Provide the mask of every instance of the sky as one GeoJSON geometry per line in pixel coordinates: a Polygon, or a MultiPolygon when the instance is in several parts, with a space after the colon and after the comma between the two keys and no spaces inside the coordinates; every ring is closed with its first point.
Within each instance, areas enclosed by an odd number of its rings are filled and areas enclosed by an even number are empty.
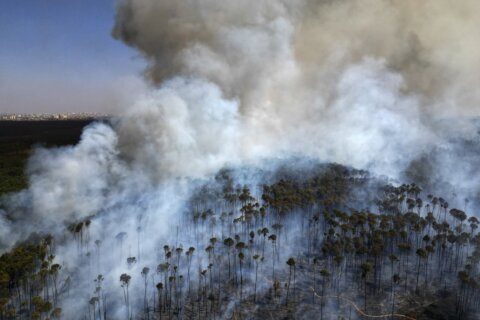
{"type": "Polygon", "coordinates": [[[0,113],[43,113],[66,112],[110,112],[119,104],[124,102],[127,96],[141,86],[141,73],[145,63],[137,52],[111,37],[111,31],[114,21],[114,10],[115,0],[0,0],[0,113]]]}

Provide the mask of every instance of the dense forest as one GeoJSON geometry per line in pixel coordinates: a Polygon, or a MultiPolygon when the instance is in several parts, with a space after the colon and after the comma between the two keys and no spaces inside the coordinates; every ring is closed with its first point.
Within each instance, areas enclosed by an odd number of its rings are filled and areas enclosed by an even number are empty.
{"type": "Polygon", "coordinates": [[[123,231],[100,238],[90,230],[103,213],[68,224],[63,235],[32,235],[30,239],[0,257],[0,319],[54,319],[64,317],[64,308],[74,302],[81,309],[78,319],[251,319],[256,318],[355,319],[373,316],[403,319],[473,319],[478,317],[480,241],[477,231],[479,220],[469,214],[469,200],[451,199],[462,204],[461,208],[451,207],[446,198],[426,193],[416,184],[393,185],[370,176],[367,172],[331,164],[296,170],[283,166],[273,173],[224,170],[218,173],[213,181],[197,184],[177,224],[170,227],[172,235],[166,243],[156,243],[153,251],[147,251],[142,236],[142,218],[138,218],[137,235],[123,231]],[[69,248],[77,258],[77,266],[69,265],[55,256],[58,248],[74,243],[69,248]],[[120,266],[122,272],[112,275],[108,265],[120,266]],[[242,184],[237,181],[257,181],[251,184],[242,184]],[[103,244],[109,241],[116,244],[112,247],[103,244]],[[77,287],[86,287],[86,291],[77,291],[77,287]]]}
{"type": "Polygon", "coordinates": [[[271,0],[265,1],[240,1],[118,0],[110,1],[2,1],[0,67],[8,63],[8,82],[0,80],[1,107],[18,112],[30,112],[102,110],[113,114],[99,121],[0,122],[0,320],[184,320],[317,319],[480,320],[480,156],[480,47],[478,41],[480,1],[271,0]]]}

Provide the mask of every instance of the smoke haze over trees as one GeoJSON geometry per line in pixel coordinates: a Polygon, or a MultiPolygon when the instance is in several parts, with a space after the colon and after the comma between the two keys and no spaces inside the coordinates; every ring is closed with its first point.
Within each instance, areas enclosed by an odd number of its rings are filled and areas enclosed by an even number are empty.
{"type": "Polygon", "coordinates": [[[3,306],[12,310],[47,314],[59,307],[66,318],[105,319],[183,317],[211,318],[258,312],[259,318],[267,312],[298,317],[321,313],[358,316],[352,302],[364,311],[387,314],[416,311],[407,296],[431,303],[435,294],[452,304],[452,314],[461,317],[478,310],[476,209],[479,189],[478,124],[480,48],[475,41],[480,22],[473,14],[480,9],[477,1],[354,1],[215,1],[125,0],[118,3],[112,35],[142,53],[148,62],[144,74],[151,88],[128,107],[121,107],[109,123],[95,123],[86,128],[78,145],[35,151],[28,164],[29,188],[2,198],[0,240],[7,265],[17,243],[29,239],[39,247],[27,247],[24,278],[7,278],[10,290],[18,290],[3,306]],[[340,303],[339,293],[346,292],[347,303],[340,303]],[[35,286],[28,293],[20,286],[35,286]]]}

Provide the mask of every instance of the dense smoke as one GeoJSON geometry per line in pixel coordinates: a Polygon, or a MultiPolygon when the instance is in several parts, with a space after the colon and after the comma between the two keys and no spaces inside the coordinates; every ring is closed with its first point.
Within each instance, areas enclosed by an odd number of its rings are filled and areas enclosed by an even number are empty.
{"type": "MultiPolygon", "coordinates": [[[[362,168],[399,179],[413,159],[417,160],[435,148],[452,150],[451,138],[471,140],[478,139],[477,128],[464,119],[478,116],[480,99],[476,87],[480,79],[476,71],[480,65],[480,48],[475,45],[475,32],[480,26],[472,14],[479,7],[476,1],[465,1],[454,5],[448,1],[300,1],[206,1],[198,2],[158,1],[124,1],[119,4],[113,35],[141,51],[149,63],[145,73],[154,84],[161,86],[166,79],[180,76],[185,78],[176,82],[205,81],[207,87],[218,86],[223,97],[213,108],[220,109],[224,99],[238,105],[233,125],[223,119],[223,128],[235,128],[235,139],[215,141],[231,158],[217,157],[220,162],[290,155],[295,154],[362,168]]],[[[461,153],[457,152],[446,162],[437,158],[431,179],[447,181],[453,180],[451,162],[462,161],[461,153]]],[[[211,103],[190,103],[188,114],[192,117],[212,109],[211,103]]],[[[461,186],[454,182],[454,187],[471,190],[471,184],[461,186]]],[[[209,149],[197,149],[201,154],[210,153],[209,149]]],[[[175,170],[185,162],[180,160],[175,170]]]]}
{"type": "MultiPolygon", "coordinates": [[[[469,155],[468,165],[456,169],[464,179],[454,178],[453,169],[469,145],[478,142],[477,126],[465,118],[479,116],[480,93],[476,87],[480,80],[480,46],[476,45],[480,21],[474,15],[480,8],[478,1],[468,0],[457,3],[445,0],[413,1],[340,0],[336,1],[226,0],[222,1],[126,0],[118,4],[113,36],[138,49],[148,62],[145,74],[152,88],[129,107],[120,109],[110,124],[96,123],[85,129],[79,144],[71,147],[36,151],[28,165],[30,188],[4,200],[5,211],[19,222],[14,224],[0,216],[0,227],[2,244],[7,247],[33,232],[62,234],[69,223],[94,216],[89,239],[102,239],[102,262],[96,271],[79,271],[82,264],[72,243],[66,242],[59,248],[58,259],[65,262],[65,272],[77,270],[76,281],[90,283],[98,271],[107,275],[107,287],[118,288],[118,275],[126,268],[116,259],[138,254],[140,262],[131,273],[139,276],[142,265],[156,266],[157,256],[140,254],[159,251],[164,241],[187,243],[193,239],[187,235],[177,235],[171,224],[188,208],[186,203],[194,186],[207,181],[222,168],[243,166],[268,167],[270,158],[280,162],[296,157],[343,164],[402,181],[407,177],[421,176],[430,188],[449,180],[449,190],[459,189],[470,198],[478,191],[477,173],[473,172],[476,162],[474,154],[469,155]],[[118,235],[129,234],[122,252],[118,252],[118,235]],[[431,151],[439,155],[433,159],[428,156],[431,151]],[[24,221],[35,222],[30,229],[24,221]]],[[[84,307],[66,300],[63,305],[69,319],[84,307]]],[[[87,296],[94,286],[77,285],[78,294],[87,296]]],[[[120,292],[112,290],[113,299],[121,300],[120,292]]],[[[141,290],[140,281],[134,290],[141,290]]]]}
{"type": "MultiPolygon", "coordinates": [[[[310,1],[306,0],[284,1],[211,1],[193,2],[133,0],[122,2],[119,6],[114,36],[139,49],[150,62],[146,74],[156,83],[161,83],[165,78],[180,74],[196,74],[218,84],[227,95],[242,98],[242,106],[247,113],[257,109],[267,109],[267,100],[272,101],[275,110],[282,111],[291,100],[279,104],[285,96],[290,96],[303,106],[313,104],[314,100],[305,100],[306,96],[321,96],[325,101],[333,94],[332,89],[345,68],[363,62],[365,58],[384,59],[388,68],[400,74],[405,80],[405,90],[426,99],[426,115],[435,117],[437,113],[455,115],[476,114],[475,108],[479,98],[475,88],[480,79],[475,71],[479,65],[479,48],[475,45],[476,31],[480,26],[473,13],[479,9],[476,1],[464,1],[460,4],[453,4],[449,1],[351,1],[310,1]]],[[[327,102],[320,107],[328,108],[327,102]]]]}

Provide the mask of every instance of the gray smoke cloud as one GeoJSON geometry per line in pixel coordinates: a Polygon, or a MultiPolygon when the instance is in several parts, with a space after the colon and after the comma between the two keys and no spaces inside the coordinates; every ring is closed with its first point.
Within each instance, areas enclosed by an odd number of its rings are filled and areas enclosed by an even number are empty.
{"type": "MultiPolygon", "coordinates": [[[[475,85],[480,80],[475,67],[480,65],[479,54],[474,38],[480,23],[471,15],[479,5],[472,0],[454,6],[448,1],[303,1],[206,1],[198,2],[158,1],[133,1],[119,2],[113,35],[141,51],[149,62],[145,73],[153,83],[159,85],[173,76],[195,77],[218,86],[225,98],[238,102],[239,133],[242,156],[268,156],[289,153],[296,153],[364,168],[395,177],[407,163],[436,143],[443,143],[445,125],[438,125],[438,119],[478,116],[477,104],[480,100],[475,85]]],[[[205,108],[199,104],[191,109],[205,108]]],[[[224,122],[225,129],[230,123],[224,122]]]]}
{"type": "MultiPolygon", "coordinates": [[[[458,141],[478,141],[477,127],[464,118],[478,116],[480,48],[475,41],[480,22],[474,15],[480,8],[478,1],[389,1],[357,0],[333,1],[227,0],[221,1],[125,0],[118,3],[113,36],[143,53],[148,63],[145,73],[153,86],[129,106],[120,108],[110,125],[99,123],[88,126],[77,146],[36,151],[29,163],[30,188],[4,200],[5,212],[1,212],[0,231],[11,236],[0,239],[6,248],[35,230],[63,234],[67,223],[94,216],[89,239],[102,239],[102,261],[96,270],[75,268],[83,263],[74,244],[68,241],[59,247],[58,259],[65,262],[65,273],[75,271],[77,283],[90,283],[97,273],[108,273],[106,281],[112,300],[122,301],[117,278],[126,268],[118,259],[143,252],[159,252],[163,243],[192,243],[191,235],[176,236],[171,224],[186,210],[186,202],[198,181],[208,182],[212,174],[227,166],[265,166],[265,159],[287,159],[293,156],[343,164],[401,180],[411,165],[433,150],[441,155],[431,162],[431,181],[451,180],[452,187],[474,194],[478,189],[473,155],[469,155],[469,167],[455,168],[465,149],[458,141]],[[121,251],[115,235],[123,232],[129,235],[121,251]],[[8,214],[17,217],[17,225],[2,217],[8,214]],[[35,221],[31,231],[22,221],[35,221]],[[137,237],[142,239],[141,249],[136,249],[137,237]],[[454,172],[462,170],[461,179],[454,172]]],[[[138,277],[144,264],[154,268],[159,259],[152,254],[143,256],[141,262],[130,271],[138,277]]],[[[85,307],[65,299],[66,317],[74,318],[85,307]]],[[[78,284],[78,296],[87,297],[93,288],[78,284]]],[[[142,291],[140,280],[131,290],[142,291]]]]}
{"type": "Polygon", "coordinates": [[[306,89],[314,90],[317,95],[326,97],[339,74],[349,65],[362,63],[366,57],[384,59],[388,68],[400,74],[405,82],[405,90],[420,95],[425,102],[427,116],[459,114],[478,115],[477,105],[479,100],[476,85],[480,79],[477,71],[480,61],[480,52],[475,40],[480,23],[473,13],[478,10],[478,2],[471,0],[453,4],[448,0],[406,1],[347,0],[331,1],[296,0],[292,1],[199,1],[165,1],[127,0],[119,3],[113,35],[141,51],[149,61],[146,73],[154,83],[160,83],[165,79],[178,74],[197,74],[220,85],[228,95],[243,97],[242,106],[246,109],[260,109],[264,99],[279,96],[276,102],[282,101],[282,92],[295,93],[296,98],[306,89]]]}

